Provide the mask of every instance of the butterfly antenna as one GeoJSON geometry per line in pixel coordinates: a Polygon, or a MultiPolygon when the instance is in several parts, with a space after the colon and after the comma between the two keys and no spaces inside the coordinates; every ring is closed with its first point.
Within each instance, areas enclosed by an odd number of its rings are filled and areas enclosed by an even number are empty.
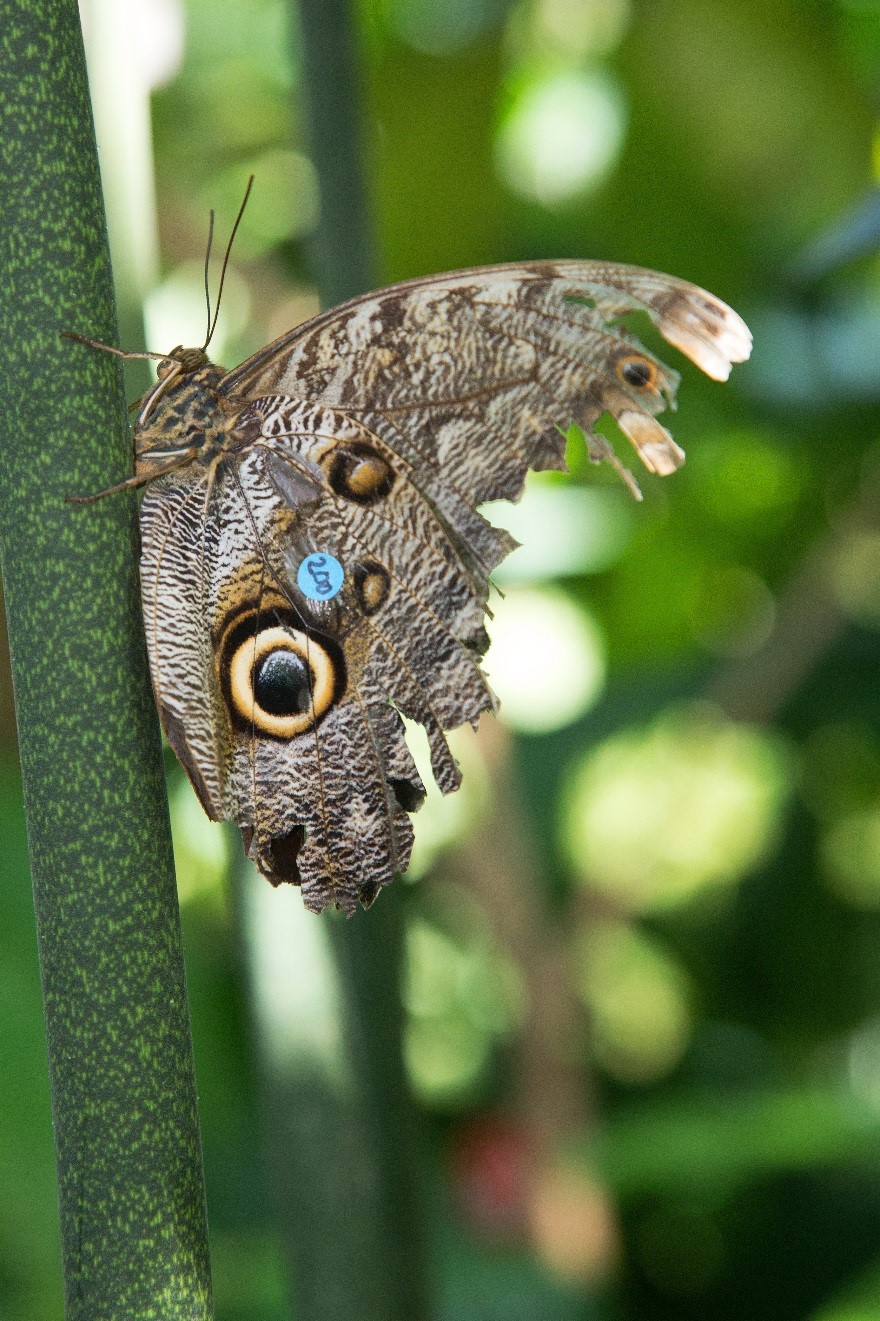
{"type": "Polygon", "coordinates": [[[123,350],[118,348],[73,332],[62,331],[58,334],[63,338],[115,356],[127,360],[150,360],[161,361],[174,355],[150,352],[139,352],[123,350]]]}
{"type": "Polygon", "coordinates": [[[216,327],[220,306],[226,271],[233,244],[254,182],[254,178],[252,174],[248,181],[244,196],[231,232],[224,257],[221,273],[220,281],[213,319],[210,323],[206,341],[202,349],[207,349],[216,327]]]}
{"type": "Polygon", "coordinates": [[[209,270],[215,220],[215,213],[212,208],[209,215],[209,229],[204,266],[204,286],[207,309],[207,320],[206,339],[203,348],[206,348],[210,340],[212,331],[212,312],[209,287],[209,270]]]}

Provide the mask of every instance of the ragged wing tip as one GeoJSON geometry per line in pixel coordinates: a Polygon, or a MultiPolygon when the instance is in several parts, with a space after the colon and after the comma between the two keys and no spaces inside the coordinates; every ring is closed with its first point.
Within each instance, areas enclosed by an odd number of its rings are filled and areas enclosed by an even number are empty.
{"type": "Polygon", "coordinates": [[[752,336],[745,322],[732,308],[713,296],[695,286],[686,290],[659,320],[659,327],[665,339],[679,349],[713,380],[727,381],[732,365],[749,359],[752,346],[752,336]]]}

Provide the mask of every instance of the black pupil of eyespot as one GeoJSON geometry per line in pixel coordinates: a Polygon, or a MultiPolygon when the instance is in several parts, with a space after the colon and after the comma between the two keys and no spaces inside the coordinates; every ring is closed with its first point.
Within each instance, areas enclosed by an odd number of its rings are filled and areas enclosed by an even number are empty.
{"type": "Polygon", "coordinates": [[[644,386],[650,379],[652,373],[648,364],[640,361],[630,361],[624,364],[622,373],[625,380],[630,384],[634,386],[644,386]]]}
{"type": "Polygon", "coordinates": [[[295,652],[284,648],[268,653],[257,665],[253,678],[254,696],[259,706],[268,714],[280,716],[291,716],[308,712],[311,702],[309,668],[303,658],[295,652]]]}

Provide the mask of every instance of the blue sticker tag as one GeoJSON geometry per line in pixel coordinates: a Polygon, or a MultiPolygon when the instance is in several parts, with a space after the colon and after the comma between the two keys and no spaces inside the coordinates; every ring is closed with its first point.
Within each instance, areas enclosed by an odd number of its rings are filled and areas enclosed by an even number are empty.
{"type": "Polygon", "coordinates": [[[339,561],[329,554],[315,553],[302,560],[297,572],[297,583],[303,594],[311,600],[322,601],[332,599],[341,589],[345,576],[343,568],[339,561]]]}

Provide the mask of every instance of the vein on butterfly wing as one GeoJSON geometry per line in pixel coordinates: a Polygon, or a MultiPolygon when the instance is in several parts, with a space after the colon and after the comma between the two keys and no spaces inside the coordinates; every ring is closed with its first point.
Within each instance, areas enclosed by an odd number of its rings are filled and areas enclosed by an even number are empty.
{"type": "MultiPolygon", "coordinates": [[[[635,351],[650,361],[663,372],[671,371],[663,362],[645,350],[635,336],[624,336],[616,334],[607,325],[588,328],[557,317],[553,319],[578,329],[583,337],[592,334],[618,346],[621,355],[635,351]]],[[[543,343],[533,341],[523,335],[518,335],[517,339],[530,345],[545,356],[568,362],[581,371],[587,370],[594,379],[600,375],[595,366],[581,357],[575,356],[559,347],[554,347],[548,340],[543,343]]],[[[499,329],[497,333],[502,337],[506,333],[499,329]]],[[[633,394],[633,398],[643,398],[633,394]]]]}
{"type": "MultiPolygon", "coordinates": [[[[446,477],[438,466],[426,463],[425,465],[433,468],[444,491],[451,491],[470,513],[478,518],[483,519],[472,503],[453,483],[448,481],[446,477]]],[[[475,546],[468,544],[467,550],[479,567],[484,577],[488,581],[493,570],[483,559],[479,551],[475,546]]],[[[386,416],[385,420],[390,428],[394,430],[403,440],[407,444],[412,444],[417,453],[422,453],[418,446],[413,443],[405,431],[390,417],[386,416]]],[[[487,528],[497,531],[487,520],[482,519],[487,528]]],[[[395,452],[390,442],[384,442],[395,452]]],[[[370,429],[371,434],[379,435],[370,429]]]]}
{"type": "MultiPolygon", "coordinates": [[[[664,311],[651,306],[651,298],[672,293],[690,300],[697,299],[707,315],[720,319],[725,326],[732,315],[736,336],[748,333],[740,319],[721,302],[689,282],[634,266],[574,260],[559,260],[472,268],[443,275],[422,277],[352,300],[326,312],[283,335],[228,374],[226,387],[229,391],[245,388],[282,355],[289,357],[310,338],[314,342],[326,332],[332,333],[341,322],[342,328],[354,312],[371,305],[380,313],[389,300],[404,304],[409,296],[430,286],[439,296],[456,292],[455,286],[478,281],[486,288],[492,288],[492,276],[500,277],[495,285],[507,284],[515,294],[535,286],[549,287],[556,281],[562,284],[594,286],[588,296],[594,297],[596,285],[610,293],[637,300],[652,318],[664,318],[664,311]],[[625,287],[634,284],[639,293],[633,293],[625,287]]],[[[692,333],[710,347],[714,347],[713,337],[700,326],[692,333]]],[[[502,306],[523,308],[515,301],[502,306]]]]}
{"type": "MultiPolygon", "coordinates": [[[[455,284],[498,274],[505,276],[523,286],[538,279],[552,279],[565,262],[532,262],[527,265],[505,263],[479,268],[469,268],[443,274],[420,277],[378,290],[368,295],[358,296],[313,318],[279,337],[226,376],[227,389],[237,391],[248,383],[285,350],[289,356],[307,336],[314,337],[334,328],[334,323],[346,320],[363,306],[373,304],[379,312],[388,299],[403,301],[410,294],[431,286],[439,292],[455,292],[455,284]]],[[[571,262],[572,268],[593,270],[596,263],[571,262]]]]}
{"type": "MultiPolygon", "coordinates": [[[[256,700],[255,683],[251,679],[251,710],[250,733],[248,744],[248,757],[251,775],[254,826],[255,834],[259,834],[259,823],[258,816],[260,808],[261,796],[258,790],[257,765],[256,700]]],[[[260,575],[255,615],[254,638],[259,635],[265,589],[265,559],[261,557],[260,575]]],[[[239,482],[237,485],[244,501],[244,496],[239,482]]]]}
{"type": "Polygon", "coordinates": [[[159,542],[153,579],[151,586],[151,630],[153,637],[153,653],[156,658],[156,667],[155,685],[157,701],[161,698],[162,687],[160,669],[160,652],[158,636],[158,615],[159,579],[166,550],[172,533],[179,519],[183,514],[194,497],[200,490],[206,479],[207,474],[197,481],[185,495],[173,513],[166,526],[159,542]]]}
{"type": "MultiPolygon", "coordinates": [[[[432,722],[442,736],[444,724],[424,690],[416,674],[392,642],[378,627],[373,620],[365,617],[363,621],[396,663],[400,671],[405,673],[409,678],[410,696],[415,698],[415,703],[412,707],[413,711],[419,708],[423,714],[414,716],[421,723],[426,725],[432,722]]],[[[278,583],[286,596],[288,591],[266,555],[252,519],[251,520],[258,541],[260,554],[269,571],[278,583]]],[[[485,682],[481,672],[471,656],[465,652],[468,662],[476,670],[485,687],[485,682]]],[[[444,632],[460,647],[463,646],[440,621],[444,632]]],[[[321,803],[326,827],[325,801],[323,795],[323,778],[321,803]]]]}
{"type": "MultiPolygon", "coordinates": [[[[354,417],[361,413],[380,416],[399,431],[393,420],[397,415],[418,412],[429,414],[434,410],[463,407],[474,416],[472,405],[476,402],[498,398],[511,391],[527,389],[532,385],[541,395],[545,393],[538,378],[538,365],[541,354],[566,360],[582,370],[589,369],[589,364],[526,337],[500,328],[492,328],[491,332],[483,332],[511,342],[525,344],[536,353],[535,370],[528,375],[508,378],[483,389],[437,399],[426,398],[404,404],[386,405],[373,401],[366,403],[343,403],[328,405],[354,417]]],[[[447,488],[455,493],[473,510],[471,501],[438,463],[436,444],[433,451],[425,450],[411,434],[405,434],[405,440],[427,466],[437,473],[447,488]]],[[[530,456],[519,448],[510,438],[504,436],[487,418],[486,425],[501,442],[503,448],[526,469],[530,466],[530,456]]],[[[609,338],[621,344],[623,349],[632,349],[634,342],[607,333],[609,338]]],[[[485,356],[491,357],[491,345],[486,345],[485,356]]],[[[583,327],[574,322],[565,323],[583,331],[583,327]]],[[[542,434],[536,427],[535,435],[542,434]]],[[[302,373],[303,378],[312,373],[302,373]]],[[[595,333],[603,333],[597,327],[595,333]]]]}
{"type": "MultiPolygon", "coordinates": [[[[314,739],[316,763],[319,783],[318,787],[322,821],[322,851],[329,864],[330,883],[334,890],[344,890],[345,886],[339,882],[334,852],[330,846],[332,835],[330,820],[328,816],[321,742],[320,721],[315,721],[307,732],[312,734],[314,739]]],[[[306,635],[306,649],[310,705],[314,711],[314,695],[312,683],[312,668],[310,651],[311,639],[307,631],[306,635]]]]}
{"type": "MultiPolygon", "coordinates": [[[[374,406],[352,407],[352,413],[378,414],[393,425],[392,416],[400,413],[415,412],[429,413],[437,409],[460,408],[478,421],[500,441],[500,447],[508,453],[515,463],[521,464],[524,472],[530,467],[530,457],[508,437],[504,436],[495,425],[472,407],[479,397],[475,393],[438,401],[421,401],[415,404],[382,407],[374,406]]],[[[407,440],[412,447],[437,474],[448,489],[452,490],[473,509],[473,503],[443,471],[435,456],[439,453],[436,443],[436,434],[432,429],[430,433],[435,441],[435,450],[427,452],[421,448],[413,437],[408,435],[407,440]]],[[[512,390],[519,390],[538,385],[537,379],[532,377],[504,383],[493,390],[492,397],[499,397],[512,390]]],[[[534,434],[539,437],[540,431],[536,428],[534,434]]]]}
{"type": "MultiPolygon", "coordinates": [[[[210,507],[220,463],[214,462],[208,470],[204,503],[202,512],[199,560],[199,590],[200,618],[207,619],[207,601],[206,548],[209,525],[210,507]]],[[[213,674],[214,657],[210,642],[210,630],[198,629],[201,664],[204,673],[213,674]]],[[[215,729],[212,733],[216,744],[217,734],[215,729]]]]}
{"type": "MultiPolygon", "coordinates": [[[[405,595],[422,609],[426,616],[433,617],[438,626],[439,631],[446,635],[456,646],[459,652],[482,677],[482,672],[464,642],[454,634],[446,622],[429,603],[407,585],[390,564],[383,564],[386,570],[405,595]]],[[[372,548],[354,531],[350,522],[343,516],[340,519],[345,530],[356,543],[369,554],[372,548]]],[[[340,513],[344,515],[345,509],[343,500],[331,492],[336,507],[342,506],[340,513]]],[[[371,618],[367,617],[368,624],[391,646],[384,634],[381,634],[371,618]]]]}
{"type": "MultiPolygon", "coordinates": [[[[330,835],[326,798],[319,727],[321,722],[316,720],[305,733],[313,733],[317,766],[319,798],[323,828],[322,851],[327,860],[332,878],[331,883],[335,889],[342,889],[337,879],[337,870],[328,842],[330,835]]],[[[299,614],[286,584],[272,566],[265,552],[251,507],[236,470],[232,467],[231,472],[238,490],[254,536],[255,545],[264,570],[268,572],[279,589],[295,611],[299,614]]],[[[305,630],[310,704],[314,711],[314,695],[311,680],[312,668],[309,653],[310,637],[307,629],[305,630]]],[[[254,788],[255,818],[260,797],[254,788]]],[[[252,717],[252,745],[257,742],[253,732],[254,724],[252,717]]],[[[263,588],[261,586],[261,605],[263,588]]],[[[253,782],[256,786],[256,775],[253,782]]]]}
{"type": "MultiPolygon", "coordinates": [[[[433,616],[442,632],[452,641],[481,679],[485,683],[482,672],[465,645],[449,628],[445,622],[428,603],[409,589],[389,565],[385,564],[386,570],[408,596],[424,610],[426,615],[433,616]]],[[[421,691],[417,676],[398,651],[392,642],[371,618],[365,616],[363,621],[385,646],[389,653],[410,676],[417,691],[421,691]]],[[[345,529],[359,545],[370,553],[370,547],[353,532],[346,520],[340,519],[345,529]]],[[[439,728],[443,729],[444,725],[430,701],[425,698],[427,709],[439,728]]],[[[344,502],[329,488],[327,493],[332,499],[335,506],[344,506],[344,502]]],[[[268,557],[264,557],[272,572],[268,557]]],[[[281,581],[276,573],[276,580],[281,581]]]]}
{"type": "MultiPolygon", "coordinates": [[[[422,411],[427,413],[433,410],[470,403],[479,397],[504,395],[508,390],[527,388],[531,386],[559,408],[561,401],[550,395],[536,375],[494,386],[480,396],[472,394],[441,400],[427,399],[405,404],[388,406],[370,405],[339,405],[345,411],[374,413],[385,416],[422,411]]],[[[599,375],[590,363],[546,342],[535,341],[521,334],[514,334],[499,328],[492,331],[500,338],[527,344],[546,359],[553,359],[566,362],[581,372],[588,372],[594,381],[599,375]]],[[[625,339],[597,326],[592,332],[620,345],[622,352],[637,350],[657,366],[668,372],[664,364],[647,352],[634,337],[625,339]]],[[[620,387],[625,393],[644,406],[642,397],[620,387]]],[[[420,454],[425,454],[415,442],[411,442],[420,454]]],[[[511,442],[507,440],[505,448],[512,449],[511,442]]],[[[529,459],[525,456],[524,463],[529,467],[529,459]]],[[[463,499],[467,498],[458,490],[463,499]]],[[[431,465],[437,469],[436,463],[431,465]]],[[[575,420],[569,417],[568,421],[575,420]]]]}
{"type": "MultiPolygon", "coordinates": [[[[397,405],[379,406],[373,403],[354,404],[350,403],[335,403],[334,406],[352,413],[367,412],[399,412],[414,411],[431,407],[445,407],[455,403],[483,399],[529,383],[534,379],[533,373],[523,376],[513,377],[445,399],[420,401],[397,405]]],[[[311,369],[297,376],[297,381],[307,381],[309,376],[327,372],[327,367],[311,369]]],[[[513,341],[528,342],[523,337],[507,334],[503,337],[513,341]]],[[[340,359],[348,356],[340,354],[340,359]]],[[[352,352],[362,353],[360,349],[352,352]]],[[[436,352],[430,356],[437,356],[436,352]]]]}
{"type": "MultiPolygon", "coordinates": [[[[414,473],[413,465],[383,437],[366,424],[362,419],[357,419],[357,426],[370,437],[383,456],[389,456],[398,464],[403,465],[411,476],[400,473],[422,497],[440,533],[451,546],[464,576],[471,585],[475,595],[479,595],[480,591],[468,567],[463,561],[458,547],[450,537],[449,531],[439,512],[424,495],[414,473]]],[[[271,439],[281,439],[285,437],[300,437],[307,440],[315,436],[332,440],[339,440],[338,433],[291,431],[284,433],[276,433],[271,439]]],[[[482,571],[484,578],[488,580],[491,570],[482,560],[477,550],[467,547],[482,571]]],[[[346,409],[333,405],[320,404],[316,406],[339,414],[347,419],[349,415],[346,409]]],[[[441,482],[450,490],[438,467],[426,461],[426,466],[432,467],[441,482]]],[[[457,492],[472,514],[476,512],[472,504],[457,492]]],[[[262,442],[255,442],[251,448],[264,447],[271,450],[271,445],[262,446],[262,442]]],[[[273,452],[283,457],[287,457],[283,449],[274,449],[273,452]]],[[[397,526],[388,519],[388,526],[397,526]]],[[[422,454],[418,447],[414,445],[417,453],[422,454]]]]}
{"type": "MultiPolygon", "coordinates": [[[[360,517],[369,517],[386,528],[400,533],[447,569],[451,566],[437,548],[418,534],[415,529],[405,527],[382,513],[380,507],[363,506],[359,510],[360,517]]],[[[473,595],[480,597],[480,592],[466,566],[462,562],[458,551],[432,505],[422,495],[423,505],[432,518],[439,532],[455,554],[460,567],[462,576],[473,595]]],[[[308,440],[313,437],[339,439],[331,433],[291,431],[274,435],[271,439],[300,438],[308,440]]],[[[366,426],[362,429],[411,472],[411,466],[366,426]]],[[[264,449],[284,459],[290,458],[285,450],[258,440],[250,449],[264,449]]],[[[422,494],[415,482],[408,479],[405,474],[398,471],[397,475],[409,483],[418,494],[422,494]]],[[[328,486],[324,492],[338,502],[343,500],[328,486]]]]}
{"type": "Polygon", "coordinates": [[[358,684],[352,683],[352,691],[361,713],[362,719],[367,731],[373,762],[378,778],[385,788],[383,817],[389,853],[396,872],[399,859],[399,853],[394,823],[394,815],[390,809],[387,790],[388,784],[388,774],[381,750],[375,738],[375,732],[358,684]]]}
{"type": "MultiPolygon", "coordinates": [[[[531,466],[531,461],[534,456],[515,447],[511,439],[506,437],[495,422],[477,412],[467,405],[463,405],[465,416],[469,418],[497,440],[502,448],[505,448],[521,462],[526,472],[531,466]]],[[[544,433],[536,425],[532,433],[535,439],[539,440],[544,433]]]]}

